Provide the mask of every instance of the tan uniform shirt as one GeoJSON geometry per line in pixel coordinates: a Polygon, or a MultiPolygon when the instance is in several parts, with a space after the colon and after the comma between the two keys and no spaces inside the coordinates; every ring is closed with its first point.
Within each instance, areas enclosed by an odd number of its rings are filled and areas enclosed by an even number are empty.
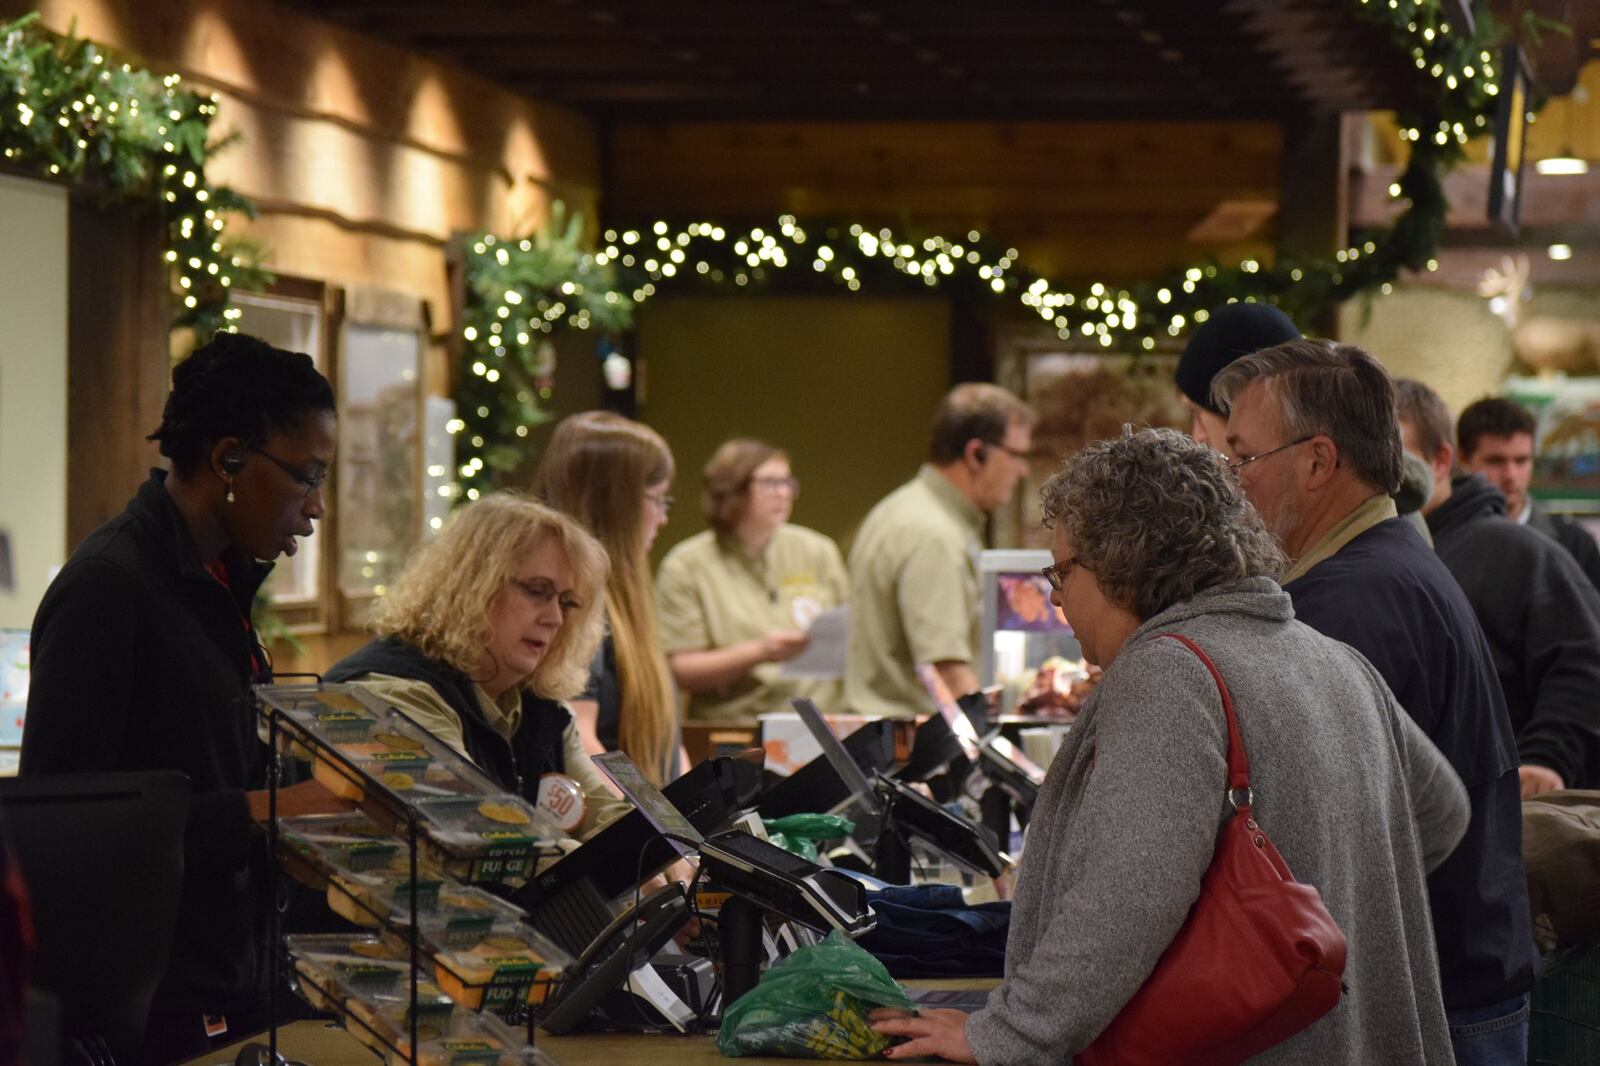
{"type": "MultiPolygon", "coordinates": [[[[786,524],[777,530],[761,556],[750,558],[738,543],[707,530],[676,545],[663,560],[656,579],[659,621],[666,654],[726,647],[779,630],[805,630],[818,613],[845,603],[850,587],[841,554],[831,538],[803,527],[786,524]]],[[[761,713],[788,710],[790,697],[810,697],[826,712],[839,711],[840,681],[780,678],[781,663],[766,663],[756,666],[750,675],[717,693],[689,693],[685,714],[689,719],[752,720],[761,713]]]]}
{"type": "Polygon", "coordinates": [[[930,711],[929,698],[914,675],[915,664],[976,660],[978,617],[977,553],[981,550],[984,513],[932,466],[923,465],[916,477],[880,501],[865,518],[850,552],[851,596],[851,630],[844,699],[851,712],[876,716],[905,716],[930,711]]]}
{"type": "MultiPolygon", "coordinates": [[[[424,681],[373,673],[356,679],[382,699],[394,704],[430,733],[465,756],[466,751],[462,724],[457,714],[429,683],[424,681]]],[[[587,840],[607,824],[631,809],[631,805],[614,794],[583,748],[574,723],[569,723],[563,734],[565,774],[576,781],[585,795],[585,815],[572,836],[578,841],[587,840]]],[[[510,690],[497,701],[477,684],[473,688],[485,720],[508,740],[520,725],[521,701],[519,690],[510,690]]]]}

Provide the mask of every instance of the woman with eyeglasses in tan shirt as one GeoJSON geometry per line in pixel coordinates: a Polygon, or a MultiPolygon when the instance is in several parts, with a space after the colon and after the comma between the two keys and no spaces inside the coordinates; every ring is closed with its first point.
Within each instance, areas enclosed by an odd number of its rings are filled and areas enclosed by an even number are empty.
{"type": "Polygon", "coordinates": [[[783,677],[780,666],[808,647],[807,630],[818,615],[847,601],[850,582],[839,549],[828,536],[789,522],[800,488],[784,451],[762,441],[739,438],[721,444],[704,468],[703,513],[710,528],[671,548],[657,574],[658,606],[669,665],[680,688],[688,694],[686,718],[753,722],[759,714],[787,710],[790,697],[811,698],[825,710],[835,710],[842,694],[839,679],[783,677]]]}

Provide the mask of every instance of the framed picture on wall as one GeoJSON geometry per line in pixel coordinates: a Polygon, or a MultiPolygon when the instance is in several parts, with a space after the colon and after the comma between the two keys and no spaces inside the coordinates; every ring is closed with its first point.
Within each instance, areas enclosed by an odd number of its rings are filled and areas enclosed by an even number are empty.
{"type": "MultiPolygon", "coordinates": [[[[233,303],[241,312],[238,325],[240,332],[256,336],[277,348],[309,354],[319,371],[337,386],[330,351],[339,316],[339,293],[322,282],[281,276],[264,292],[234,292],[233,303]]],[[[333,622],[330,604],[332,544],[336,543],[336,479],[331,479],[325,489],[327,514],[310,537],[301,540],[296,555],[280,558],[263,589],[277,618],[294,633],[325,632],[333,622]]]]}
{"type": "Polygon", "coordinates": [[[1537,420],[1537,441],[1531,490],[1537,498],[1600,511],[1600,377],[1513,377],[1506,382],[1506,395],[1532,412],[1537,420]]]}
{"type": "Polygon", "coordinates": [[[1139,357],[1107,352],[1097,345],[1058,339],[1053,329],[1018,328],[997,334],[996,366],[998,382],[1025,399],[1040,416],[1033,435],[1034,456],[1029,471],[1009,505],[994,515],[993,542],[995,547],[1048,548],[1051,536],[1041,525],[1039,487],[1060,468],[1061,462],[1090,442],[1117,436],[1124,424],[1183,427],[1188,424],[1172,381],[1176,354],[1157,352],[1139,357]]]}
{"type": "Polygon", "coordinates": [[[422,375],[427,334],[425,306],[422,300],[382,292],[350,290],[340,340],[338,387],[340,444],[336,465],[340,496],[339,534],[336,582],[349,625],[361,625],[373,598],[383,595],[425,529],[424,486],[424,417],[422,375]]]}

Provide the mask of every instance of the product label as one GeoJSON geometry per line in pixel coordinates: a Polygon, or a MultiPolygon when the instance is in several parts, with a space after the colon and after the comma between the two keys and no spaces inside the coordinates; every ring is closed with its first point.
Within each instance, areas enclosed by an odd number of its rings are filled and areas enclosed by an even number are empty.
{"type": "Polygon", "coordinates": [[[396,849],[394,845],[380,841],[363,841],[345,845],[340,848],[336,863],[354,872],[360,872],[381,868],[386,865],[396,849]]]}
{"type": "Polygon", "coordinates": [[[500,1048],[482,1040],[448,1040],[440,1042],[439,1046],[449,1057],[446,1061],[451,1066],[496,1066],[500,1055],[500,1048]]]}
{"type": "MultiPolygon", "coordinates": [[[[419,912],[428,913],[437,909],[442,882],[436,880],[418,881],[415,887],[417,903],[416,907],[419,912]]],[[[408,917],[411,904],[412,885],[407,882],[396,886],[394,893],[394,907],[403,918],[408,917]]]]}
{"type": "Polygon", "coordinates": [[[382,751],[369,756],[374,760],[392,769],[399,768],[425,770],[430,760],[425,757],[419,757],[416,753],[407,751],[382,751]]]}
{"type": "Polygon", "coordinates": [[[491,958],[483,961],[496,968],[494,975],[487,984],[484,995],[484,1005],[510,1006],[526,1000],[528,990],[541,968],[541,964],[524,956],[503,958],[491,958]]]}
{"type": "Polygon", "coordinates": [[[470,915],[462,914],[453,916],[447,919],[443,936],[443,944],[450,949],[470,948],[480,942],[484,933],[493,925],[493,915],[470,915]]]}
{"type": "Polygon", "coordinates": [[[399,972],[394,966],[375,963],[366,963],[353,960],[341,960],[335,964],[336,972],[340,980],[352,988],[386,989],[397,982],[399,978],[399,972]]]}
{"type": "Polygon", "coordinates": [[[524,846],[512,848],[491,848],[487,855],[475,861],[471,869],[471,879],[478,881],[506,880],[527,877],[533,866],[533,857],[524,846]]]}

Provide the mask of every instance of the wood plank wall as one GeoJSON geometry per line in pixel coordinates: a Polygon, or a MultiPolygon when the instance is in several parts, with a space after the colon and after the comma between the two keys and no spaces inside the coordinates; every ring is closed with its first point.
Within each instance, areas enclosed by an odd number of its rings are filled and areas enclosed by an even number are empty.
{"type": "MultiPolygon", "coordinates": [[[[177,71],[191,87],[220,95],[216,131],[238,130],[245,139],[218,158],[210,176],[251,196],[262,211],[257,222],[234,221],[235,231],[262,241],[274,272],[344,287],[369,286],[425,302],[435,330],[425,367],[425,388],[436,395],[449,393],[448,341],[453,329],[446,243],[459,231],[524,232],[542,220],[552,200],[560,199],[595,218],[600,188],[600,157],[594,124],[570,111],[532,102],[449,64],[377,41],[273,3],[250,0],[0,0],[0,22],[37,9],[49,29],[75,31],[157,71],[177,71]]],[[[135,219],[73,207],[69,519],[71,545],[127,501],[156,455],[143,437],[157,425],[169,378],[169,351],[158,231],[145,231],[135,219]]],[[[285,666],[322,668],[360,636],[310,637],[306,657],[285,666]]]]}
{"type": "Polygon", "coordinates": [[[1279,195],[1282,134],[1276,123],[1106,122],[932,123],[819,122],[618,124],[606,136],[606,202],[608,218],[636,220],[659,214],[678,217],[763,218],[786,212],[899,223],[963,233],[973,226],[1021,250],[1026,264],[1060,278],[1135,278],[1205,256],[1270,255],[1276,231],[1270,215],[1279,195]],[[1203,244],[1188,239],[1191,230],[1225,202],[1267,204],[1268,221],[1243,238],[1203,244]]]}
{"type": "Polygon", "coordinates": [[[159,220],[150,214],[102,207],[93,193],[73,194],[69,215],[67,537],[74,547],[96,527],[122,511],[133,489],[146,478],[149,468],[162,462],[155,445],[143,439],[159,424],[169,386],[166,295],[169,282],[161,254],[164,247],[159,220]]]}

